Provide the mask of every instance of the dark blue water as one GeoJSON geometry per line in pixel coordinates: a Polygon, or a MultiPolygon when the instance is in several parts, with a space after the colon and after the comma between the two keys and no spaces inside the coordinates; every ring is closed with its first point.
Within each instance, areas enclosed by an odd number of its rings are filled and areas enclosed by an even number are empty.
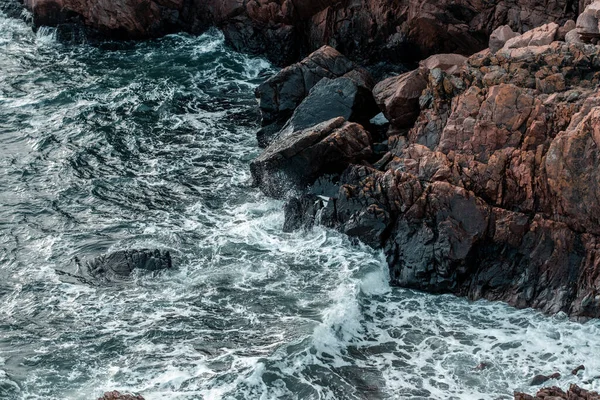
{"type": "MultiPolygon", "coordinates": [[[[266,198],[250,185],[248,162],[258,154],[254,133],[258,117],[252,89],[276,70],[264,60],[231,52],[216,31],[197,37],[177,35],[138,44],[72,45],[58,43],[51,28],[34,34],[27,23],[0,14],[0,399],[92,399],[109,390],[137,391],[149,399],[509,399],[514,389],[526,389],[533,374],[562,372],[561,386],[600,375],[600,324],[571,324],[563,316],[551,317],[486,302],[471,303],[451,296],[435,296],[388,288],[385,261],[379,252],[353,244],[340,234],[316,227],[312,232],[282,233],[282,203],[266,198]],[[74,257],[89,258],[113,250],[144,247],[169,249],[177,269],[160,273],[138,274],[129,282],[88,284],[66,281],[57,271],[75,272],[74,257]],[[583,379],[572,377],[568,372],[581,363],[587,367],[583,379]],[[474,368],[483,361],[490,366],[483,371],[474,368]]],[[[593,381],[583,387],[600,389],[600,382],[593,381]]]]}

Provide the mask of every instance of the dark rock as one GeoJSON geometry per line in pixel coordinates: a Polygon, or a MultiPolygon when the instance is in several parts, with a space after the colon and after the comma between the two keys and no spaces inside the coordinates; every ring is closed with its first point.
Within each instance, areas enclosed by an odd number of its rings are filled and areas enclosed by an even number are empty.
{"type": "Polygon", "coordinates": [[[278,198],[284,197],[288,191],[303,188],[311,184],[322,175],[342,172],[350,163],[359,163],[363,160],[369,159],[372,155],[372,145],[370,135],[358,124],[346,122],[343,118],[339,117],[302,131],[295,132],[284,138],[271,144],[258,158],[251,163],[251,170],[254,182],[267,195],[278,198]]]}
{"type": "Polygon", "coordinates": [[[581,371],[585,370],[585,366],[584,365],[580,365],[571,371],[572,375],[576,375],[581,371]]]}
{"type": "Polygon", "coordinates": [[[600,272],[600,212],[597,208],[600,154],[596,136],[600,125],[600,96],[597,91],[600,74],[600,64],[589,61],[600,59],[600,48],[589,45],[554,42],[549,45],[500,50],[494,55],[489,50],[476,54],[458,71],[449,75],[438,67],[430,71],[422,97],[428,97],[414,126],[406,133],[392,133],[388,141],[389,150],[373,167],[352,165],[341,175],[339,192],[331,200],[333,217],[328,219],[337,229],[385,251],[393,284],[436,293],[452,293],[478,299],[500,300],[520,308],[533,307],[549,313],[564,312],[580,320],[600,317],[600,292],[597,285],[600,272]],[[554,86],[552,93],[545,89],[554,86]]]}
{"type": "Polygon", "coordinates": [[[544,375],[537,375],[531,380],[530,385],[533,386],[537,386],[551,379],[560,379],[561,375],[559,373],[555,373],[553,374],[548,376],[544,375]]]}
{"type": "Polygon", "coordinates": [[[100,400],[144,400],[144,398],[140,395],[131,394],[125,393],[121,393],[117,391],[110,391],[112,392],[107,392],[101,397],[97,399],[100,400]]]}
{"type": "Polygon", "coordinates": [[[172,263],[169,251],[141,249],[143,250],[122,250],[100,256],[91,261],[87,262],[85,265],[87,272],[92,276],[106,276],[125,277],[129,276],[134,269],[141,269],[150,271],[154,271],[172,268],[172,263]]]}
{"type": "Polygon", "coordinates": [[[342,1],[334,3],[322,0],[283,0],[263,1],[211,0],[24,0],[27,7],[33,11],[35,24],[53,26],[72,23],[84,25],[101,36],[120,39],[136,39],[154,37],[177,31],[199,33],[211,26],[221,28],[227,41],[234,49],[266,55],[279,65],[287,65],[308,52],[327,44],[333,45],[353,59],[369,63],[381,61],[402,62],[421,59],[436,53],[453,53],[472,54],[484,48],[492,31],[499,26],[509,24],[513,30],[522,32],[551,21],[561,23],[576,16],[579,2],[564,0],[545,2],[538,0],[515,1],[501,0],[461,3],[448,0],[423,2],[419,0],[368,0],[357,2],[342,1]]]}
{"type": "MultiPolygon", "coordinates": [[[[362,69],[331,47],[325,45],[298,63],[285,68],[259,86],[256,90],[256,96],[258,100],[263,122],[263,126],[271,124],[275,121],[289,118],[295,109],[309,93],[312,88],[323,78],[336,79],[356,70],[358,75],[363,75],[364,86],[368,88],[372,87],[371,79],[367,71],[362,69]]],[[[353,79],[358,80],[354,75],[353,79]]]]}
{"type": "Polygon", "coordinates": [[[364,126],[369,124],[370,119],[379,112],[370,89],[357,83],[351,78],[345,76],[333,80],[325,78],[318,82],[310,91],[308,95],[296,109],[290,119],[278,135],[283,138],[295,132],[307,129],[320,123],[339,117],[351,122],[356,122],[364,126]]]}
{"type": "Polygon", "coordinates": [[[283,230],[285,232],[292,232],[301,228],[310,229],[314,225],[317,214],[324,206],[323,200],[319,197],[313,194],[304,194],[298,198],[294,197],[289,199],[284,206],[285,220],[283,230]]]}

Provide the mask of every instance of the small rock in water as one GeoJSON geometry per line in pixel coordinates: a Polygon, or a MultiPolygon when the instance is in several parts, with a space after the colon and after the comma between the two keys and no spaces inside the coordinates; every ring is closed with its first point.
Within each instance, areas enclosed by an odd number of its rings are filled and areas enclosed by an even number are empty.
{"type": "Polygon", "coordinates": [[[560,373],[554,373],[548,376],[544,375],[536,375],[532,380],[530,384],[532,386],[536,386],[541,384],[551,379],[560,379],[561,376],[560,373]]]}
{"type": "Polygon", "coordinates": [[[86,263],[87,272],[92,276],[96,276],[106,274],[112,274],[122,277],[129,276],[134,269],[141,269],[153,271],[172,268],[172,263],[169,251],[142,249],[140,250],[123,250],[100,256],[86,263]]]}
{"type": "Polygon", "coordinates": [[[137,395],[125,393],[121,393],[118,391],[110,391],[112,392],[107,392],[101,397],[97,399],[100,400],[145,400],[141,395],[137,395]]]}
{"type": "Polygon", "coordinates": [[[491,368],[491,364],[490,364],[486,362],[481,362],[481,363],[477,365],[474,369],[475,370],[484,370],[489,368],[490,366],[491,368]]]}
{"type": "Polygon", "coordinates": [[[585,366],[583,365],[579,365],[579,366],[572,370],[572,375],[576,375],[580,372],[579,371],[585,370],[585,366]]]}

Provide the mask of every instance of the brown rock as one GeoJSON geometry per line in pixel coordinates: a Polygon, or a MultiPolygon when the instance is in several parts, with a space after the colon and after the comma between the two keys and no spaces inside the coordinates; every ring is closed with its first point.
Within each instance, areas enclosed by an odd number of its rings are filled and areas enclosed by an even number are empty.
{"type": "Polygon", "coordinates": [[[377,84],[373,90],[373,95],[377,103],[385,116],[393,126],[400,128],[412,126],[420,113],[419,99],[423,91],[427,86],[427,82],[423,75],[418,69],[399,76],[389,78],[377,84]]]}
{"type": "Polygon", "coordinates": [[[469,2],[405,0],[369,0],[358,2],[334,2],[319,0],[276,0],[270,1],[208,0],[24,0],[27,7],[32,10],[36,25],[79,24],[103,37],[130,39],[153,37],[176,31],[199,33],[214,25],[222,29],[228,43],[238,50],[266,55],[279,65],[288,65],[309,52],[327,44],[332,45],[352,59],[371,63],[383,60],[398,62],[421,59],[435,53],[452,53],[471,54],[486,47],[488,37],[495,28],[508,24],[516,31],[525,31],[551,21],[562,22],[577,15],[577,4],[571,1],[559,0],[548,3],[537,0],[514,1],[498,0],[469,2]]]}
{"type": "Polygon", "coordinates": [[[519,36],[519,33],[513,32],[509,25],[504,25],[495,29],[490,36],[489,43],[489,48],[492,53],[496,53],[499,49],[503,48],[507,41],[511,39],[519,36]]]}
{"type": "Polygon", "coordinates": [[[580,365],[571,371],[572,375],[577,375],[580,371],[585,370],[585,366],[584,365],[580,365]]]}
{"type": "Polygon", "coordinates": [[[591,400],[599,400],[600,396],[598,393],[585,390],[575,385],[571,385],[568,391],[566,392],[557,387],[546,388],[539,390],[535,396],[531,396],[527,394],[515,392],[514,396],[515,400],[591,400]]]}
{"type": "Polygon", "coordinates": [[[508,49],[520,48],[532,46],[541,46],[548,45],[554,41],[558,32],[559,25],[555,23],[549,23],[529,31],[521,35],[508,40],[505,44],[503,48],[508,49]]]}
{"type": "Polygon", "coordinates": [[[465,65],[467,61],[467,57],[459,54],[436,54],[420,62],[419,66],[427,72],[427,73],[431,70],[438,68],[449,74],[456,72],[460,68],[465,65]]]}

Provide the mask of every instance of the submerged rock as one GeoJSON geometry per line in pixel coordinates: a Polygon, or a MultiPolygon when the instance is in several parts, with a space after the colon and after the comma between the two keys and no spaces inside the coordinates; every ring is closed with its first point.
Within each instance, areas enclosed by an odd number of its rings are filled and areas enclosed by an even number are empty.
{"type": "Polygon", "coordinates": [[[544,375],[537,375],[533,378],[532,379],[530,383],[531,386],[537,386],[552,379],[560,379],[561,377],[560,373],[554,373],[548,376],[544,375]]]}
{"type": "Polygon", "coordinates": [[[142,249],[140,250],[122,250],[100,256],[84,264],[87,273],[94,277],[104,276],[113,277],[127,277],[136,269],[140,269],[150,271],[154,271],[172,268],[172,263],[169,251],[142,249]]]}

